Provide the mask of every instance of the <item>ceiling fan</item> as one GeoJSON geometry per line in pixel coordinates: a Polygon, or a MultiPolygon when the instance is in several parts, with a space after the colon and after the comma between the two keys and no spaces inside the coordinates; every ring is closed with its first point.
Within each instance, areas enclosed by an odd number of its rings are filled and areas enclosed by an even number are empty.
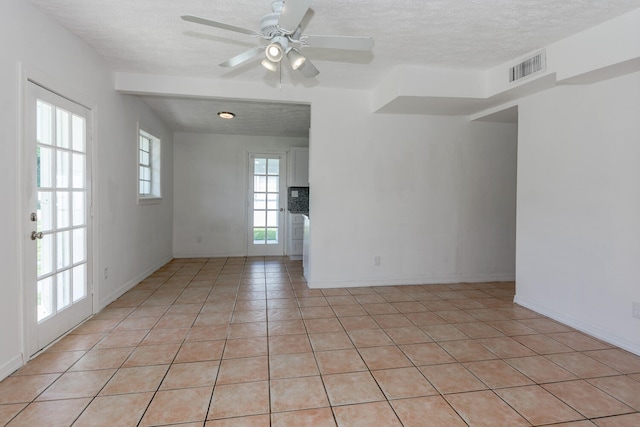
{"type": "Polygon", "coordinates": [[[286,55],[292,69],[300,72],[304,77],[311,78],[317,76],[319,72],[309,59],[301,53],[301,49],[305,47],[369,51],[374,47],[374,39],[369,37],[303,35],[300,25],[313,0],[274,0],[272,4],[272,12],[264,16],[260,22],[260,31],[255,31],[198,17],[187,15],[180,17],[184,20],[191,22],[258,37],[268,42],[233,57],[218,65],[225,67],[234,67],[263,54],[262,66],[271,71],[276,71],[282,60],[286,55]]]}

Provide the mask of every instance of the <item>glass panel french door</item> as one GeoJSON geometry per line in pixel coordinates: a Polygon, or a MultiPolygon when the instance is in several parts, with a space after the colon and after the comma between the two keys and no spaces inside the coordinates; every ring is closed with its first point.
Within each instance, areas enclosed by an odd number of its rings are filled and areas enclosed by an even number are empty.
{"type": "Polygon", "coordinates": [[[25,274],[28,295],[26,301],[29,318],[28,333],[30,354],[35,353],[84,320],[92,313],[92,299],[90,293],[89,232],[90,219],[88,212],[90,189],[89,185],[88,134],[90,113],[86,108],[30,83],[27,98],[27,124],[26,153],[28,180],[27,234],[28,241],[25,262],[25,274]]]}
{"type": "Polygon", "coordinates": [[[249,221],[248,255],[253,256],[275,255],[280,256],[284,254],[284,209],[286,189],[285,176],[285,154],[250,154],[250,160],[249,221]]]}

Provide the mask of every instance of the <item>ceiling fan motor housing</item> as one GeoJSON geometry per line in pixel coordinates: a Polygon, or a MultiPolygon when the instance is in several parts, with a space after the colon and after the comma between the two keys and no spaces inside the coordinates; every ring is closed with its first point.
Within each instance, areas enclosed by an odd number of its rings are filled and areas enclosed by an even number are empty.
{"type": "Polygon", "coordinates": [[[277,25],[280,17],[280,12],[274,12],[268,14],[261,18],[260,25],[261,30],[260,30],[263,35],[264,33],[265,38],[270,39],[275,36],[279,34],[280,32],[277,25]]]}

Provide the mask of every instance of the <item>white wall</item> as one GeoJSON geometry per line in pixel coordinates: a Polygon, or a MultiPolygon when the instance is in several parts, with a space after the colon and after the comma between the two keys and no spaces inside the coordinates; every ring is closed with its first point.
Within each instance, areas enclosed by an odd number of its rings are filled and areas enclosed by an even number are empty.
{"type": "Polygon", "coordinates": [[[186,133],[175,133],[175,171],[174,246],[174,256],[181,257],[241,256],[247,254],[247,169],[249,152],[286,152],[293,146],[309,146],[308,138],[286,138],[186,133]]]}
{"type": "Polygon", "coordinates": [[[173,133],[148,108],[141,100],[135,97],[115,93],[111,87],[107,86],[103,97],[105,109],[99,106],[99,116],[97,194],[99,230],[97,270],[99,281],[99,309],[104,307],[172,258],[173,186],[173,133]],[[158,204],[137,204],[137,160],[138,124],[148,132],[161,139],[162,171],[162,199],[158,204]],[[104,268],[109,270],[108,280],[104,280],[104,268]]]}
{"type": "Polygon", "coordinates": [[[22,0],[3,0],[0,15],[0,161],[0,197],[5,207],[0,210],[0,270],[2,274],[0,292],[0,379],[22,365],[22,340],[21,247],[31,243],[21,229],[27,213],[22,211],[20,187],[22,174],[20,128],[18,63],[22,62],[27,73],[43,75],[53,88],[65,93],[68,88],[93,101],[97,119],[94,147],[96,151],[94,181],[94,212],[97,223],[96,245],[99,251],[94,265],[98,281],[95,285],[99,297],[98,310],[146,274],[171,257],[172,191],[172,134],[138,99],[116,93],[113,89],[113,75],[102,60],[85,44],[22,0]],[[144,123],[163,139],[165,154],[164,199],[161,204],[150,206],[136,206],[136,121],[144,123]],[[101,273],[105,267],[109,267],[109,279],[105,282],[101,273]]]}
{"type": "Polygon", "coordinates": [[[320,100],[312,105],[312,137],[310,145],[311,276],[310,287],[323,287],[474,281],[513,280],[515,273],[515,206],[517,131],[515,125],[492,123],[470,123],[464,118],[453,117],[369,114],[367,96],[351,93],[336,99],[320,100]],[[381,256],[381,266],[374,266],[374,256],[381,256]]]}
{"type": "Polygon", "coordinates": [[[517,302],[640,355],[640,319],[632,318],[632,301],[640,302],[640,125],[640,72],[591,85],[559,87],[519,101],[518,195],[517,224],[517,302]]]}

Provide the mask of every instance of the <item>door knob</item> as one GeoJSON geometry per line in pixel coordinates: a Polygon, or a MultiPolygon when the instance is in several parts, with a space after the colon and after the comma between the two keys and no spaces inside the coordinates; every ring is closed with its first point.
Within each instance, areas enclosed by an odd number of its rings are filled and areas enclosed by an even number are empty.
{"type": "Polygon", "coordinates": [[[43,238],[43,234],[42,232],[38,232],[34,231],[31,234],[31,240],[41,239],[43,238]]]}

